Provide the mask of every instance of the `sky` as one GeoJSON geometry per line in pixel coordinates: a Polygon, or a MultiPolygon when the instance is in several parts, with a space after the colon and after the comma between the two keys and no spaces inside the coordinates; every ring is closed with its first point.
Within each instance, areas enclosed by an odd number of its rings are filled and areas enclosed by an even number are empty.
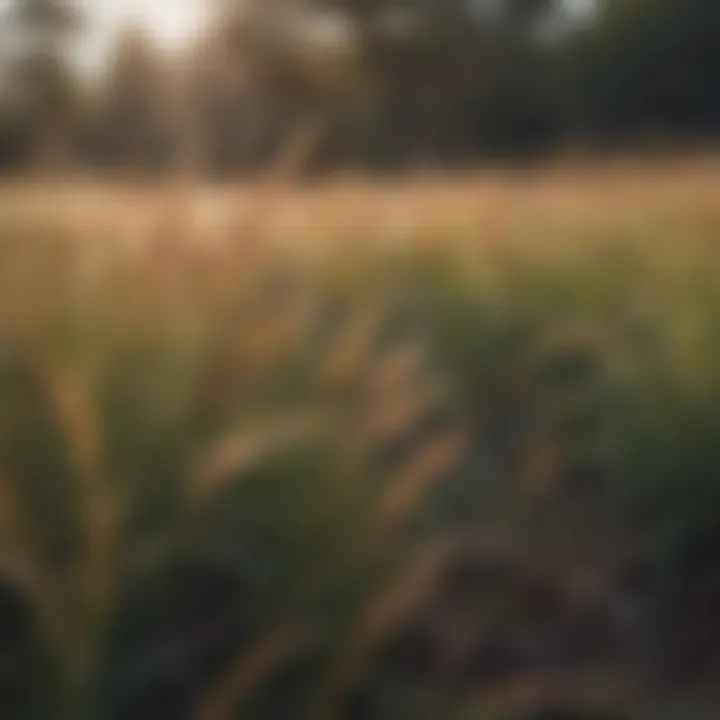
{"type": "Polygon", "coordinates": [[[93,54],[100,54],[108,45],[119,28],[129,22],[137,22],[147,27],[162,44],[170,47],[187,39],[202,25],[210,10],[210,0],[83,0],[83,5],[86,9],[90,24],[88,38],[93,54]]]}
{"type": "MultiPolygon", "coordinates": [[[[128,23],[138,23],[146,27],[163,47],[171,50],[191,38],[202,26],[211,13],[214,0],[74,0],[84,9],[88,25],[75,55],[83,67],[92,73],[102,65],[106,53],[119,29],[128,23]]],[[[565,0],[568,5],[576,8],[592,4],[592,0],[565,0]]],[[[0,0],[0,12],[10,1],[0,0]]]]}
{"type": "MultiPolygon", "coordinates": [[[[213,0],[71,0],[74,4],[82,9],[86,24],[73,52],[81,67],[91,73],[100,67],[118,31],[129,23],[137,23],[147,28],[163,47],[171,49],[189,39],[203,26],[210,13],[213,0]]],[[[12,0],[0,0],[0,15],[9,8],[12,0]]]]}
{"type": "MultiPolygon", "coordinates": [[[[93,55],[102,54],[109,44],[118,28],[128,21],[137,21],[146,26],[163,45],[171,47],[180,43],[192,36],[210,14],[213,0],[78,0],[84,6],[90,19],[90,25],[87,42],[91,47],[93,55]]],[[[576,9],[592,5],[593,0],[565,0],[568,6],[574,6],[576,9]]]]}

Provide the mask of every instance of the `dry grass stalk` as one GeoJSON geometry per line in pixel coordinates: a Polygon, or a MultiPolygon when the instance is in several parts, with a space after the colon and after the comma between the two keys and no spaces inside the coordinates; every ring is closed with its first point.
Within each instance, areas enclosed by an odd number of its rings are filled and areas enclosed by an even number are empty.
{"type": "Polygon", "coordinates": [[[404,570],[366,604],[358,619],[346,649],[331,669],[321,686],[320,693],[309,716],[310,720],[334,720],[342,716],[345,702],[362,678],[369,665],[374,654],[397,628],[400,622],[411,614],[412,609],[426,597],[434,585],[447,557],[448,545],[444,543],[419,552],[416,558],[408,564],[404,570]]]}
{"type": "Polygon", "coordinates": [[[343,389],[359,383],[371,360],[375,338],[382,324],[383,316],[383,310],[377,307],[368,307],[347,321],[346,325],[335,345],[331,348],[321,366],[320,377],[323,386],[335,389],[343,389]]]}
{"type": "Polygon", "coordinates": [[[451,428],[427,441],[388,482],[388,488],[382,493],[377,506],[375,520],[379,535],[384,535],[405,523],[435,484],[444,478],[446,473],[454,467],[461,457],[467,446],[468,439],[465,430],[457,428],[451,428]]]}
{"type": "Polygon", "coordinates": [[[123,503],[119,490],[107,467],[100,419],[93,406],[90,384],[92,373],[86,368],[45,367],[43,376],[49,397],[75,467],[76,489],[74,496],[78,503],[81,526],[81,554],[77,564],[77,612],[76,637],[73,642],[74,651],[68,655],[77,657],[77,673],[80,677],[90,671],[94,658],[96,634],[102,626],[116,596],[121,549],[120,543],[123,503]]]}
{"type": "Polygon", "coordinates": [[[229,434],[210,447],[199,459],[189,479],[187,500],[189,507],[200,507],[222,492],[228,484],[247,473],[272,454],[281,452],[291,446],[308,442],[322,433],[327,424],[318,413],[300,413],[285,417],[273,422],[255,422],[247,428],[229,434]]]}
{"type": "Polygon", "coordinates": [[[194,715],[195,720],[231,720],[242,715],[243,709],[283,665],[300,651],[306,643],[306,633],[294,626],[280,627],[261,639],[246,652],[242,653],[230,666],[211,686],[198,703],[198,708],[194,715]]]}

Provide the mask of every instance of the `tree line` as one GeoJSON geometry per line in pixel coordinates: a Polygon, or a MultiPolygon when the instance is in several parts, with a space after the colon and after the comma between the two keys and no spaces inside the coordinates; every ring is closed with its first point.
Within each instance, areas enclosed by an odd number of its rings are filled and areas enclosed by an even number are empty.
{"type": "Polygon", "coordinates": [[[91,83],[79,77],[71,62],[71,50],[86,29],[80,8],[64,0],[13,0],[0,18],[0,170],[88,168],[99,172],[160,173],[187,168],[216,175],[253,173],[276,161],[300,137],[308,137],[310,165],[319,168],[341,165],[381,168],[472,163],[491,157],[551,152],[567,144],[631,144],[659,136],[673,141],[714,140],[720,130],[720,4],[712,0],[477,0],[217,0],[217,17],[178,53],[162,53],[142,27],[127,27],[118,35],[100,79],[91,83]]]}

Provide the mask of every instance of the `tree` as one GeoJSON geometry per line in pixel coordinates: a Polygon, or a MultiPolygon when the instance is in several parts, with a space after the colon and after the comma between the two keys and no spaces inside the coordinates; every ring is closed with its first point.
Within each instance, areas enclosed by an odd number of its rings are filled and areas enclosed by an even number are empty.
{"type": "Polygon", "coordinates": [[[16,40],[16,51],[10,63],[9,81],[13,86],[13,97],[18,102],[25,129],[28,161],[46,171],[51,167],[65,164],[71,151],[78,95],[67,55],[69,42],[81,28],[83,16],[76,6],[65,0],[14,0],[6,14],[8,30],[16,40]]]}
{"type": "Polygon", "coordinates": [[[720,71],[720,5],[714,0],[656,0],[652,3],[631,3],[605,0],[599,21],[580,37],[573,50],[574,63],[570,64],[569,105],[577,125],[596,136],[634,138],[649,133],[659,132],[673,136],[706,137],[720,133],[720,96],[715,89],[720,71]]]}
{"type": "MultiPolygon", "coordinates": [[[[284,79],[276,88],[287,98],[292,92],[295,104],[328,119],[328,149],[332,154],[384,164],[404,163],[425,154],[436,161],[465,158],[490,148],[543,141],[551,120],[547,55],[537,42],[539,25],[556,10],[554,0],[508,0],[491,3],[463,0],[420,0],[401,2],[395,0],[276,0],[270,3],[244,2],[239,4],[256,35],[263,37],[265,49],[274,43],[274,77],[284,79]],[[338,40],[330,52],[323,45],[332,27],[338,40]]],[[[295,116],[285,109],[284,118],[295,116]]]]}
{"type": "Polygon", "coordinates": [[[156,170],[168,166],[171,158],[173,139],[169,101],[169,87],[164,65],[149,37],[139,26],[128,26],[119,35],[105,82],[100,114],[99,143],[104,160],[114,167],[134,171],[156,170]]]}

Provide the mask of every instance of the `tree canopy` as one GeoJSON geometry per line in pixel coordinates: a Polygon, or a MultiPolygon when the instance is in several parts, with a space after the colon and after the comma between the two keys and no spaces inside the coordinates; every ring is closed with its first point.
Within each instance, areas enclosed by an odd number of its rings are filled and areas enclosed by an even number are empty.
{"type": "Polygon", "coordinates": [[[217,0],[218,18],[184,52],[164,58],[149,34],[121,32],[104,77],[91,102],[79,102],[78,82],[67,63],[68,40],[82,31],[82,13],[64,0],[16,0],[1,21],[18,37],[29,38],[11,58],[1,58],[5,89],[0,117],[0,164],[28,160],[37,146],[83,147],[75,162],[159,169],[177,167],[177,156],[191,156],[204,171],[230,173],[255,171],[273,161],[300,127],[321,126],[313,152],[314,165],[349,164],[388,168],[416,163],[475,163],[489,156],[548,152],[567,141],[632,143],[657,134],[681,141],[690,139],[714,140],[720,130],[720,98],[715,81],[720,74],[720,7],[715,0],[595,1],[595,11],[577,19],[568,0],[217,0]]]}

